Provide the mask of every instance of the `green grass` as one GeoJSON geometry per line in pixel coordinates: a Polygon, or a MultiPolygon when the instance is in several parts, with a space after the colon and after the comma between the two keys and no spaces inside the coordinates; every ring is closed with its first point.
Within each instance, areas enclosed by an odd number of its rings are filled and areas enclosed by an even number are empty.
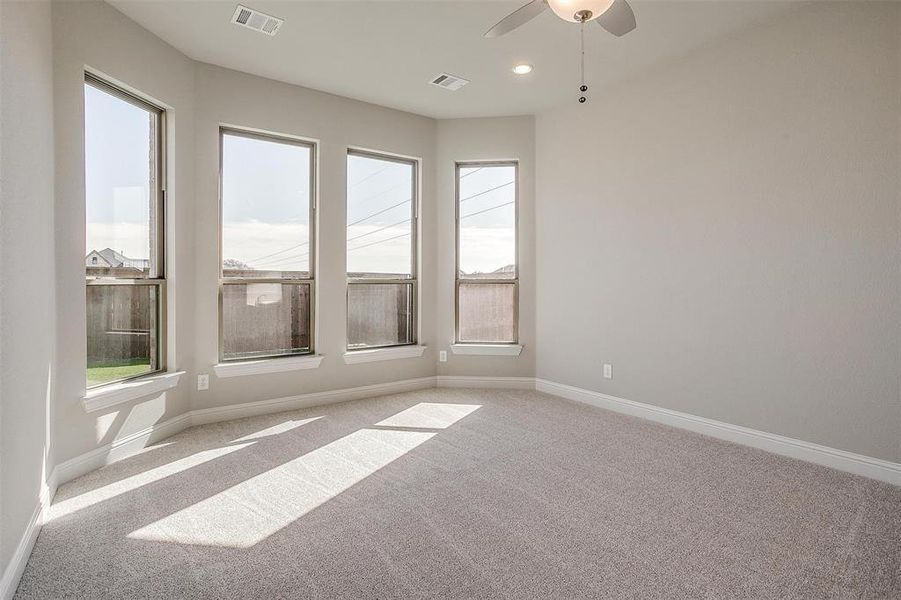
{"type": "Polygon", "coordinates": [[[110,364],[97,366],[89,366],[87,369],[87,383],[88,387],[99,385],[110,382],[135,376],[150,371],[150,364],[148,360],[144,359],[138,359],[126,361],[118,361],[114,364],[110,364]]]}

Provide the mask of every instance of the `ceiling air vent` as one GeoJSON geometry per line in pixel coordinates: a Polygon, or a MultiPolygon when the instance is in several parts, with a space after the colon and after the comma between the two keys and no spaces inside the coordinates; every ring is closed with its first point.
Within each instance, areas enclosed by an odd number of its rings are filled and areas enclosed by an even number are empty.
{"type": "Polygon", "coordinates": [[[442,73],[429,82],[436,86],[447,90],[454,91],[458,90],[470,82],[468,80],[446,73],[442,73]]]}
{"type": "Polygon", "coordinates": [[[238,25],[272,36],[276,35],[284,20],[241,5],[238,5],[232,17],[231,22],[238,25]]]}

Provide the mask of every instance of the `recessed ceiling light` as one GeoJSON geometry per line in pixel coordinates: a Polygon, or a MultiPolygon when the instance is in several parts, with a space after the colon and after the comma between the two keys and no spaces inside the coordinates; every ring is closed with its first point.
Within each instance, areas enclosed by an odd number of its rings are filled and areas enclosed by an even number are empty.
{"type": "Polygon", "coordinates": [[[514,66],[512,70],[515,74],[522,75],[530,73],[533,69],[533,65],[524,63],[522,64],[518,64],[514,66]]]}

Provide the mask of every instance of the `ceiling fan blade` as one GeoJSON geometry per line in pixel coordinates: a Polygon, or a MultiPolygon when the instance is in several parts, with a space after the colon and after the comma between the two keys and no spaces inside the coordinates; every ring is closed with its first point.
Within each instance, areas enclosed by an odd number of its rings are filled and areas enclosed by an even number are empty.
{"type": "Polygon", "coordinates": [[[536,17],[548,7],[546,0],[534,0],[510,14],[500,21],[485,33],[484,37],[489,38],[498,37],[507,33],[517,28],[536,17]]]}
{"type": "Polygon", "coordinates": [[[634,12],[626,0],[615,0],[613,4],[602,14],[596,20],[600,26],[615,36],[620,37],[630,32],[637,27],[634,12]]]}

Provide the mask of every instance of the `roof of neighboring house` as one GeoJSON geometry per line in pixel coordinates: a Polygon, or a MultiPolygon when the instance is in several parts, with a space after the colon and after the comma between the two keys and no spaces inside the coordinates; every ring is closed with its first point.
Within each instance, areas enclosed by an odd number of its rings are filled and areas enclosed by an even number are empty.
{"type": "Polygon", "coordinates": [[[109,267],[115,268],[120,267],[132,267],[142,269],[149,265],[149,259],[134,259],[126,256],[110,248],[106,248],[99,251],[93,251],[87,255],[89,257],[93,254],[99,255],[105,261],[109,267]]]}
{"type": "Polygon", "coordinates": [[[110,264],[106,257],[105,257],[96,250],[92,250],[86,257],[86,265],[91,259],[95,262],[89,266],[100,266],[108,268],[114,265],[110,264]],[[97,264],[98,258],[103,264],[97,264]]]}

